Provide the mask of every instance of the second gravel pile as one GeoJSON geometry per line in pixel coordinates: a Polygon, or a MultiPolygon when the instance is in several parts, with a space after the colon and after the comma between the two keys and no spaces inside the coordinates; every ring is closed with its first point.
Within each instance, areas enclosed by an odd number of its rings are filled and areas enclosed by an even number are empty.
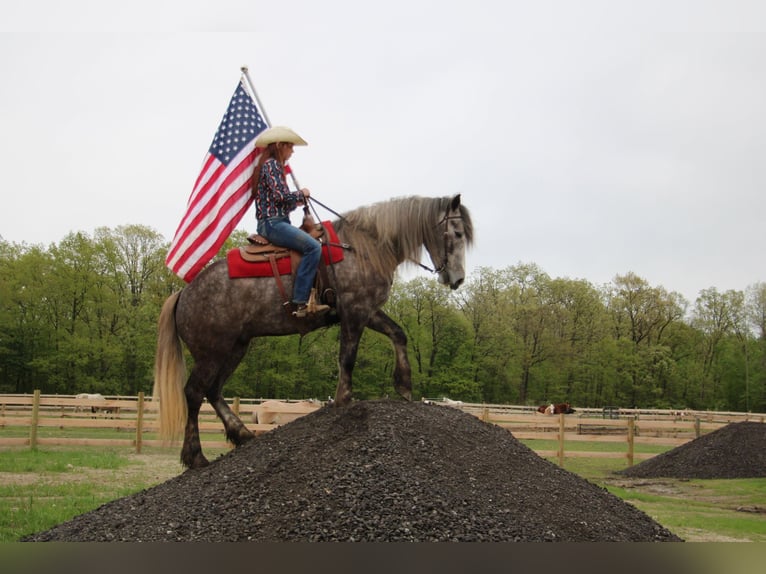
{"type": "Polygon", "coordinates": [[[732,423],[664,453],[657,455],[619,473],[625,476],[639,478],[695,478],[708,479],[731,478],[757,478],[766,477],[766,424],[755,422],[732,423]]]}

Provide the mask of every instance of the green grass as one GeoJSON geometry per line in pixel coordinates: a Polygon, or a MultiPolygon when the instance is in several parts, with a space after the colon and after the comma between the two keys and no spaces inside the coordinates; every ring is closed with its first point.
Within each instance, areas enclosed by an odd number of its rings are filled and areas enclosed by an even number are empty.
{"type": "MultiPolygon", "coordinates": [[[[565,451],[572,451],[595,452],[616,452],[627,453],[627,441],[615,442],[565,441],[565,451]]],[[[534,450],[551,450],[556,451],[558,448],[558,440],[536,439],[525,439],[520,441],[534,450]]],[[[673,448],[667,446],[651,444],[634,444],[634,453],[646,453],[657,454],[673,448]]]]}
{"type": "Polygon", "coordinates": [[[139,482],[123,481],[117,472],[131,464],[126,455],[111,450],[84,448],[37,449],[16,448],[0,451],[0,542],[15,541],[25,535],[46,529],[93,509],[111,500],[126,496],[149,485],[139,482]],[[3,480],[2,472],[22,477],[22,480],[3,480]],[[89,471],[99,471],[97,477],[89,477],[89,471]]]}
{"type": "Polygon", "coordinates": [[[609,491],[635,506],[672,531],[682,536],[692,534],[703,537],[706,532],[712,538],[720,541],[722,537],[732,540],[766,542],[766,517],[762,514],[739,512],[735,508],[759,502],[763,505],[766,480],[755,481],[749,478],[723,481],[693,480],[684,483],[672,482],[679,491],[663,495],[653,494],[607,485],[609,491]],[[727,502],[720,501],[715,494],[708,491],[711,482],[719,482],[710,490],[718,492],[727,502]]]}
{"type": "Polygon", "coordinates": [[[100,449],[90,449],[58,451],[51,449],[16,449],[11,456],[0,451],[0,472],[27,473],[44,473],[48,472],[59,473],[72,471],[77,467],[85,467],[97,469],[115,469],[127,464],[127,459],[114,451],[104,451],[100,449]]]}

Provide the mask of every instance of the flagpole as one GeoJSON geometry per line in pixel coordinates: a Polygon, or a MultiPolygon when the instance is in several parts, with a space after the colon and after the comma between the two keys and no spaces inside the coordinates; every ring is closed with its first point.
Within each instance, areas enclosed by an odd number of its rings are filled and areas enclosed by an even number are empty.
{"type": "MultiPolygon", "coordinates": [[[[249,89],[255,99],[258,108],[268,126],[271,127],[271,123],[268,117],[250,77],[248,67],[242,65],[241,70],[246,81],[249,89]]],[[[291,168],[290,173],[291,178],[296,189],[300,190],[301,188],[291,168]]]]}

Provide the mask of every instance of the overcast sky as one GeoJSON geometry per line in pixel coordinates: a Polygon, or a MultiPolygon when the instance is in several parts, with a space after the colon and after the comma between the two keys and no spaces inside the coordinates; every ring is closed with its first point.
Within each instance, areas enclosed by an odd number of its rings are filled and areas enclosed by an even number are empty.
{"type": "MultiPolygon", "coordinates": [[[[522,262],[535,263],[551,276],[587,280],[598,286],[630,271],[693,302],[703,288],[738,289],[766,280],[766,33],[766,3],[758,0],[514,1],[392,0],[377,2],[327,0],[130,2],[29,0],[0,6],[0,167],[2,171],[0,237],[10,242],[49,245],[74,232],[130,224],[148,225],[170,241],[180,220],[203,158],[246,64],[271,123],[291,126],[311,144],[297,149],[291,163],[300,182],[321,202],[340,212],[395,196],[460,194],[474,217],[478,243],[468,255],[469,271],[483,265],[499,269],[522,262]]],[[[254,213],[247,214],[239,228],[255,231],[254,213]]]]}

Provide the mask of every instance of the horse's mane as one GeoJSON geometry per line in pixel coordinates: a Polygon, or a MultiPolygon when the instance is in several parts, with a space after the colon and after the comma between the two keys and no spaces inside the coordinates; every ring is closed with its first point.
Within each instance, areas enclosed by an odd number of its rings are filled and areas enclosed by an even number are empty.
{"type": "MultiPolygon", "coordinates": [[[[335,225],[337,231],[356,253],[364,255],[359,258],[359,264],[391,277],[399,263],[420,260],[422,246],[436,246],[441,244],[444,227],[437,224],[445,214],[453,198],[449,197],[435,198],[413,196],[397,198],[358,208],[342,215],[335,225]]],[[[461,204],[459,209],[463,222],[466,245],[470,246],[473,241],[473,226],[468,210],[461,204]]]]}

